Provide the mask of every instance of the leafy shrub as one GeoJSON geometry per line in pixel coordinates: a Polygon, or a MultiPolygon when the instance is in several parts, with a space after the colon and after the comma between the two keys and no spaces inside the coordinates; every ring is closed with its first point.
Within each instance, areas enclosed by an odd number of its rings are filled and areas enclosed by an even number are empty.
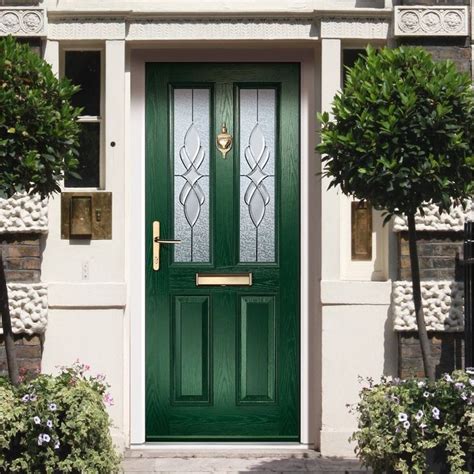
{"type": "Polygon", "coordinates": [[[72,106],[70,102],[71,97],[78,89],[65,79],[57,80],[49,64],[29,48],[28,44],[21,44],[11,37],[0,38],[0,195],[9,197],[18,192],[38,193],[44,197],[61,190],[58,183],[66,173],[72,173],[77,166],[79,127],[77,118],[81,110],[72,106]]]}
{"type": "Polygon", "coordinates": [[[109,473],[118,472],[120,459],[114,449],[110,433],[110,420],[104,404],[112,399],[106,392],[108,387],[103,376],[90,377],[85,375],[87,367],[76,362],[71,368],[63,368],[59,376],[41,375],[32,381],[13,387],[4,379],[0,384],[0,472],[20,472],[49,473],[57,472],[80,473],[109,473]]]}
{"type": "Polygon", "coordinates": [[[358,414],[358,429],[350,439],[357,441],[356,454],[366,466],[370,466],[377,473],[393,470],[405,473],[418,472],[428,472],[426,458],[428,451],[436,449],[443,449],[452,473],[464,472],[467,452],[474,452],[474,369],[464,371],[457,371],[434,382],[417,379],[406,380],[383,378],[380,384],[375,384],[369,379],[369,386],[362,390],[359,403],[353,408],[358,414]]]}

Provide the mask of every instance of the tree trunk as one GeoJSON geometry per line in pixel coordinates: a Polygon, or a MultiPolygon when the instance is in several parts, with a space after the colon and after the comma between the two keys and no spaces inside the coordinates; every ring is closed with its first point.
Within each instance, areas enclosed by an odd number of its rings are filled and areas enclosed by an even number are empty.
{"type": "Polygon", "coordinates": [[[16,351],[11,324],[11,318],[9,308],[8,292],[5,274],[2,252],[0,250],[0,309],[2,317],[2,322],[3,334],[5,343],[6,355],[9,377],[12,384],[16,386],[19,382],[19,375],[18,364],[16,356],[16,351]]]}
{"type": "Polygon", "coordinates": [[[408,218],[409,243],[413,296],[419,337],[422,355],[425,374],[430,380],[435,380],[435,371],[431,353],[431,348],[426,327],[422,303],[421,288],[419,264],[417,248],[417,243],[415,217],[414,213],[409,213],[408,218]]]}

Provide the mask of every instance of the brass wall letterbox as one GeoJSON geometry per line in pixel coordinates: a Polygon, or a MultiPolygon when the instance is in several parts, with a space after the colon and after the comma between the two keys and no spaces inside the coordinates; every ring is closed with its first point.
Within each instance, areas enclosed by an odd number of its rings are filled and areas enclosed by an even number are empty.
{"type": "Polygon", "coordinates": [[[112,238],[112,193],[108,192],[65,192],[61,194],[61,239],[78,239],[107,240],[112,238]]]}
{"type": "Polygon", "coordinates": [[[372,259],[372,233],[373,229],[372,224],[372,206],[366,201],[351,202],[352,234],[352,260],[369,261],[372,259]]]}

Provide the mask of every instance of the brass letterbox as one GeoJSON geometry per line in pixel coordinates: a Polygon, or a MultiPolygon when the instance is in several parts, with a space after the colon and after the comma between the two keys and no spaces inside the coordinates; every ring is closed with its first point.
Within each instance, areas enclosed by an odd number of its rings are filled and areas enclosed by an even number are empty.
{"type": "Polygon", "coordinates": [[[373,230],[372,223],[372,206],[366,201],[351,202],[352,232],[352,260],[369,261],[372,259],[372,234],[373,230]]]}
{"type": "Polygon", "coordinates": [[[78,239],[107,240],[112,238],[112,193],[96,191],[98,192],[63,192],[61,195],[61,239],[78,239]]]}

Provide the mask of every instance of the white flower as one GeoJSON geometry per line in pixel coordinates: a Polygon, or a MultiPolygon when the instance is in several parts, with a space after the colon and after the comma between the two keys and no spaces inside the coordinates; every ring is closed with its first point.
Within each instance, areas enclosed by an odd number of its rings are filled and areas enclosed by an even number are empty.
{"type": "Polygon", "coordinates": [[[417,384],[419,388],[421,388],[425,386],[426,384],[426,382],[424,381],[419,381],[417,384]]]}
{"type": "Polygon", "coordinates": [[[33,395],[30,395],[30,401],[34,402],[35,401],[37,400],[37,396],[35,394],[31,394],[33,395]]]}
{"type": "Polygon", "coordinates": [[[453,381],[452,377],[448,374],[444,374],[444,379],[448,382],[453,382],[453,381]]]}
{"type": "Polygon", "coordinates": [[[410,426],[410,422],[408,421],[404,421],[403,423],[403,427],[406,429],[408,429],[410,426]]]}
{"type": "Polygon", "coordinates": [[[41,446],[43,443],[43,436],[41,433],[38,437],[38,441],[37,441],[39,446],[41,446]]]}
{"type": "Polygon", "coordinates": [[[51,439],[49,435],[45,433],[43,434],[42,435],[43,442],[44,442],[48,443],[51,439]]]}
{"type": "Polygon", "coordinates": [[[399,421],[402,422],[406,422],[408,419],[408,415],[405,413],[399,413],[398,418],[399,421]]]}
{"type": "Polygon", "coordinates": [[[426,390],[423,394],[423,397],[427,398],[430,397],[430,393],[427,391],[426,390]]]}
{"type": "Polygon", "coordinates": [[[34,423],[38,425],[39,423],[40,425],[41,421],[39,417],[37,416],[36,415],[33,419],[34,423]]]}
{"type": "Polygon", "coordinates": [[[422,430],[423,430],[428,426],[424,423],[422,423],[419,425],[422,430]]]}
{"type": "Polygon", "coordinates": [[[56,411],[57,409],[57,405],[54,403],[50,403],[49,406],[49,410],[52,411],[56,411]]]}
{"type": "Polygon", "coordinates": [[[466,373],[470,375],[474,375],[474,367],[470,367],[465,369],[466,373]]]}
{"type": "Polygon", "coordinates": [[[468,398],[466,393],[464,391],[461,395],[461,399],[463,400],[467,400],[468,398]]]}
{"type": "Polygon", "coordinates": [[[438,408],[434,407],[432,410],[432,414],[434,419],[439,420],[440,418],[440,410],[438,408]]]}
{"type": "Polygon", "coordinates": [[[454,385],[456,389],[461,390],[465,388],[465,384],[461,382],[456,382],[454,385]]]}
{"type": "Polygon", "coordinates": [[[422,410],[419,410],[415,416],[415,418],[418,422],[422,419],[424,414],[422,410]]]}
{"type": "Polygon", "coordinates": [[[61,442],[57,441],[56,442],[54,445],[54,449],[59,449],[60,447],[60,443],[61,442]]]}
{"type": "Polygon", "coordinates": [[[470,379],[469,381],[470,385],[474,387],[474,379],[470,379]]]}
{"type": "Polygon", "coordinates": [[[50,420],[47,420],[46,425],[49,427],[47,428],[52,428],[53,424],[54,423],[50,420]]]}
{"type": "Polygon", "coordinates": [[[22,402],[26,402],[30,401],[30,395],[26,394],[22,397],[21,401],[22,399],[22,402]]]}

